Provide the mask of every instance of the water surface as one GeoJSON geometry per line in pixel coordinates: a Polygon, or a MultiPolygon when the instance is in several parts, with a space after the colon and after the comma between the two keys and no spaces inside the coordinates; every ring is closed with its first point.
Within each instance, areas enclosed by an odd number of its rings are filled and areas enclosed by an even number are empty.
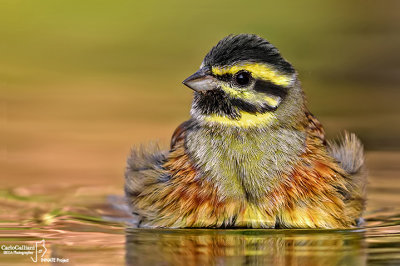
{"type": "MultiPolygon", "coordinates": [[[[21,187],[0,191],[0,242],[7,245],[11,243],[34,243],[45,238],[47,251],[45,257],[59,257],[68,258],[73,265],[89,264],[94,265],[256,265],[366,265],[381,264],[394,265],[400,263],[400,203],[399,197],[400,185],[397,180],[400,173],[400,167],[393,164],[400,158],[400,154],[395,152],[372,152],[367,155],[370,174],[368,192],[368,206],[363,227],[356,230],[321,230],[221,229],[136,229],[129,222],[131,218],[127,212],[121,194],[121,189],[107,186],[83,187],[49,185],[21,187]],[[382,168],[385,163],[393,167],[382,168]]],[[[3,265],[25,264],[30,262],[29,256],[1,254],[0,261],[3,265]]]]}

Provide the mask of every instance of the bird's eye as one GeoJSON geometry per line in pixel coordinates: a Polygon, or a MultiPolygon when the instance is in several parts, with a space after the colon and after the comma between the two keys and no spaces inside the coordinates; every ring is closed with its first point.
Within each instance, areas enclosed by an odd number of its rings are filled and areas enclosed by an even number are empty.
{"type": "Polygon", "coordinates": [[[243,70],[236,73],[234,77],[235,82],[239,85],[242,86],[248,85],[251,81],[251,73],[243,70]]]}

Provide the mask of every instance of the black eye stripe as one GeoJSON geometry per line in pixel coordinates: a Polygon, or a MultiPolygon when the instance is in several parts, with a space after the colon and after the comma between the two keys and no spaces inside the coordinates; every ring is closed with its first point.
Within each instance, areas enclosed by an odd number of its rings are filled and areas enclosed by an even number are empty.
{"type": "MultiPolygon", "coordinates": [[[[288,89],[282,86],[278,85],[275,84],[269,81],[257,79],[254,86],[254,90],[258,92],[271,94],[282,98],[286,97],[288,89]]],[[[219,80],[226,82],[231,82],[233,77],[233,75],[228,73],[221,75],[212,75],[219,80]]]]}
{"type": "Polygon", "coordinates": [[[288,92],[288,88],[287,88],[280,86],[268,81],[257,79],[255,84],[254,86],[254,90],[258,92],[265,93],[280,97],[281,99],[285,98],[288,92]]]}
{"type": "Polygon", "coordinates": [[[217,79],[223,81],[228,82],[232,80],[232,74],[225,74],[223,75],[214,75],[217,79]]]}
{"type": "Polygon", "coordinates": [[[251,82],[252,78],[251,74],[250,72],[241,70],[233,75],[229,73],[228,73],[221,75],[212,75],[219,80],[226,82],[231,82],[233,81],[237,86],[241,86],[246,85],[248,84],[236,84],[237,83],[238,83],[235,79],[237,78],[238,74],[244,74],[248,75],[249,82],[251,82]]]}

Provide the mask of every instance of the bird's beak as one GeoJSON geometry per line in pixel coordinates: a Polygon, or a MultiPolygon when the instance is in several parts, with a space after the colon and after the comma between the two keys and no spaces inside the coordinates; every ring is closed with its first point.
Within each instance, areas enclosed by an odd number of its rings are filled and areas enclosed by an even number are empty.
{"type": "Polygon", "coordinates": [[[202,68],[184,80],[182,83],[188,87],[194,90],[194,91],[201,92],[215,89],[217,87],[217,83],[215,77],[212,76],[211,73],[210,69],[206,68],[202,68]]]}

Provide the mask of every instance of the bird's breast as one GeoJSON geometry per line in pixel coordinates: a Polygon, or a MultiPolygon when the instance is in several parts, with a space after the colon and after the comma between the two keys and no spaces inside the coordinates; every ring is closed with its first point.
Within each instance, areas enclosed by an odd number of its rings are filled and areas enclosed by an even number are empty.
{"type": "Polygon", "coordinates": [[[281,175],[291,170],[291,165],[296,162],[300,153],[299,148],[303,139],[300,133],[299,137],[291,132],[223,130],[218,131],[214,129],[202,128],[189,132],[185,141],[186,147],[190,158],[198,170],[198,178],[207,180],[216,186],[222,198],[237,198],[249,201],[255,201],[272,189],[278,184],[281,175]],[[291,137],[291,144],[282,140],[282,135],[286,135],[287,138],[291,137]],[[292,145],[296,139],[300,144],[292,145]]]}

